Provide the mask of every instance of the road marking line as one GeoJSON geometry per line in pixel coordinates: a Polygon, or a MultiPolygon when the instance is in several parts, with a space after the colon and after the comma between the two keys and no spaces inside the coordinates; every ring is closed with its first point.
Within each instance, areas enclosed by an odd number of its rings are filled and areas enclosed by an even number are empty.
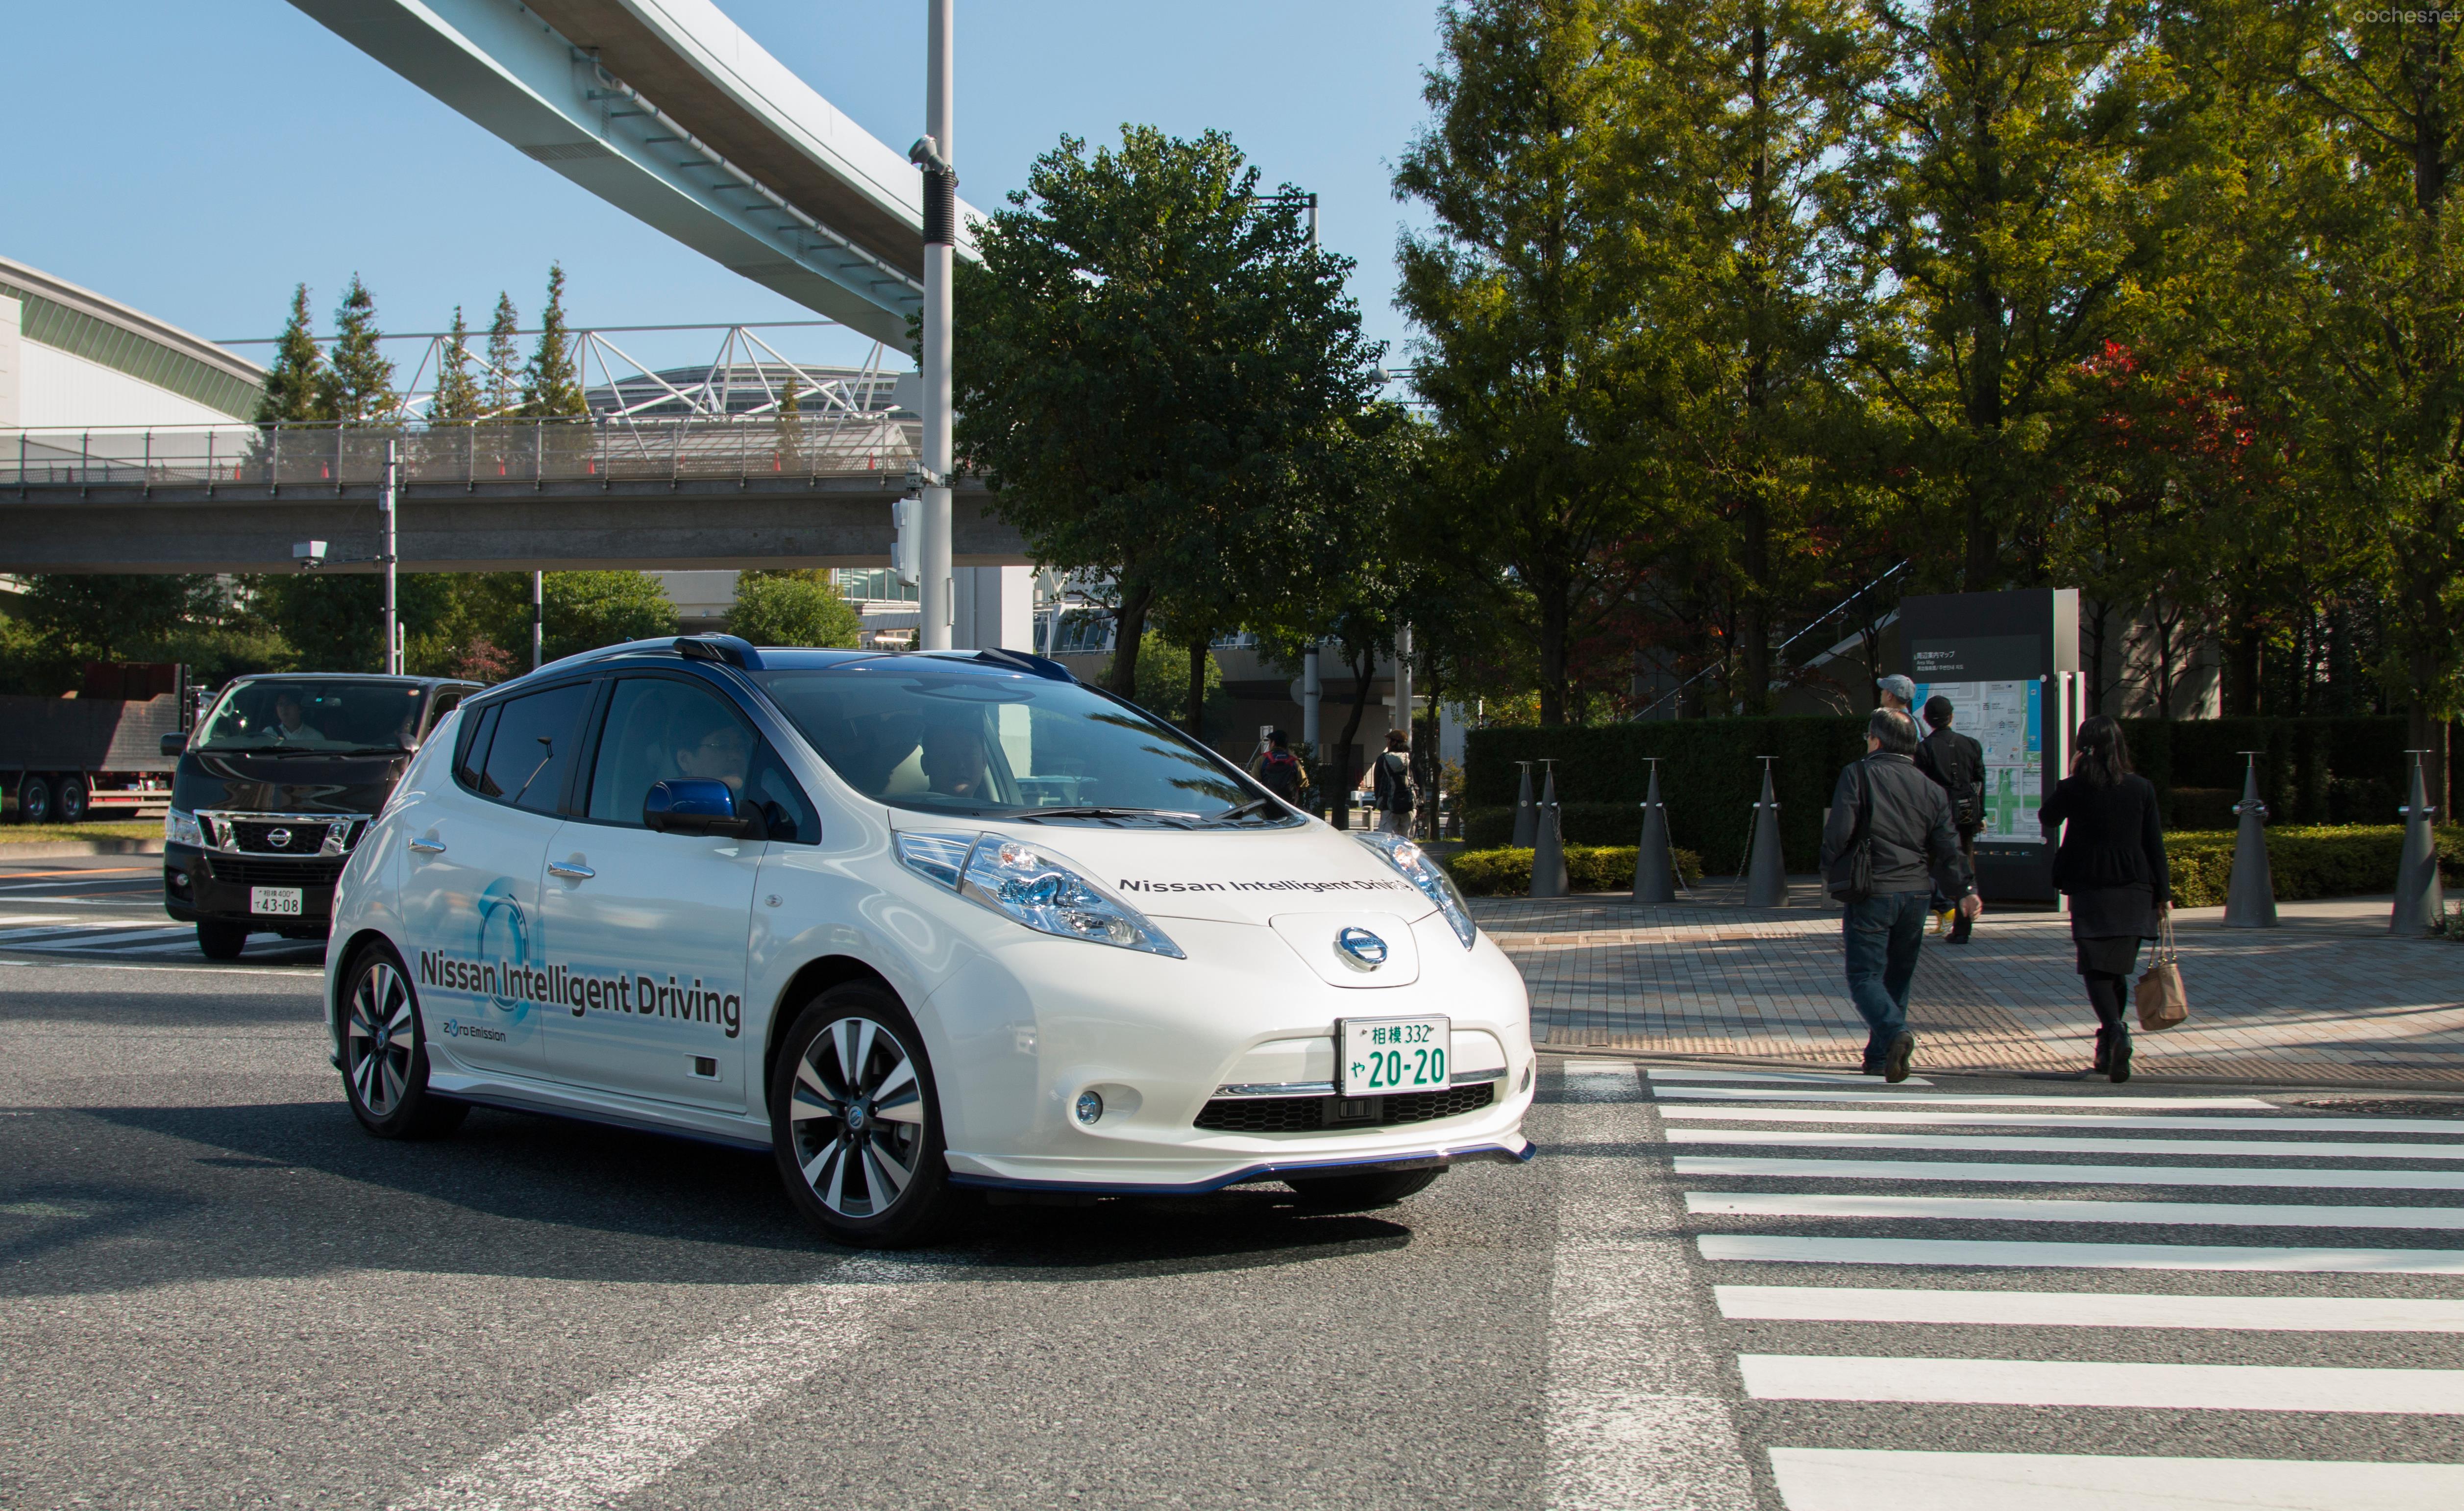
{"type": "Polygon", "coordinates": [[[1914,1149],[2008,1152],[2289,1158],[2464,1159],[2464,1147],[2422,1144],[2266,1141],[2234,1139],[2168,1139],[2107,1137],[2071,1139],[2035,1136],[1947,1135],[1787,1130],[1668,1128],[1662,1138],[1670,1145],[1709,1145],[1846,1149],[1914,1149]]]}
{"type": "Polygon", "coordinates": [[[2464,1137],[2464,1119],[2384,1118],[2331,1118],[2283,1114],[2270,1118],[2171,1116],[2137,1116],[2099,1113],[2065,1115],[2041,1113],[1860,1111],[1790,1108],[1667,1106],[1661,1115],[1674,1121],[1729,1121],[1876,1126],[1909,1125],[2175,1128],[2192,1131],[2289,1131],[2295,1128],[2322,1132],[2431,1133],[2464,1137]]]}
{"type": "Polygon", "coordinates": [[[1755,1500],[1751,1476],[1732,1415],[1724,1356],[1697,1302],[1693,1272],[1674,1195],[1648,1164],[1619,1151],[1653,1138],[1654,1125],[1647,1102],[1604,1100],[1540,1108],[1562,1133],[1562,1150],[1548,1161],[1557,1223],[1549,1303],[1546,1386],[1547,1500],[1555,1511],[1646,1507],[1661,1511],[1731,1511],[1755,1500]]]}
{"type": "Polygon", "coordinates": [[[1694,1156],[1677,1156],[1671,1163],[1678,1175],[1815,1178],[1873,1181],[2019,1182],[2058,1184],[2464,1191],[2464,1171],[2339,1169],[2268,1169],[2165,1166],[2135,1166],[1694,1156]]]}
{"type": "Polygon", "coordinates": [[[2145,1097],[1991,1095],[1951,1093],[1911,1094],[1880,1089],[1843,1089],[1834,1092],[1762,1087],[1655,1085],[1655,1094],[1662,1100],[1831,1102],[1874,1105],[1946,1106],[1985,1107],[2005,1106],[2185,1108],[2243,1108],[2273,1111],[2275,1105],[2255,1097],[2145,1097]]]}
{"type": "Polygon", "coordinates": [[[1734,1320],[2044,1326],[2326,1332],[2464,1332],[2464,1301],[2312,1297],[2216,1296],[2021,1290],[1947,1290],[1849,1287],[1718,1285],[1713,1292],[1723,1316],[1734,1320]]]}
{"type": "Polygon", "coordinates": [[[2295,1273],[2464,1275],[2464,1250],[2042,1242],[1978,1240],[1809,1237],[1755,1235],[1703,1235],[1696,1239],[1703,1258],[1712,1261],[2110,1269],[2295,1273]]]}
{"type": "Polygon", "coordinates": [[[2464,1370],[1913,1357],[1740,1354],[1738,1361],[1747,1394],[1756,1399],[2283,1412],[2464,1414],[2464,1370]]]}
{"type": "Polygon", "coordinates": [[[1697,1214],[1808,1217],[2236,1226],[2279,1226],[2409,1230],[2464,1230],[2464,1208],[2189,1202],[1813,1193],[1760,1193],[1687,1192],[1686,1210],[1697,1214]]]}
{"type": "MultiPolygon", "coordinates": [[[[1676,1083],[1696,1082],[1771,1083],[1874,1085],[1879,1084],[1876,1078],[1858,1073],[1837,1072],[1772,1072],[1654,1067],[1647,1070],[1647,1076],[1653,1083],[1676,1083]]],[[[1910,1075],[1901,1085],[1929,1085],[1934,1084],[1925,1077],[1910,1075]]]]}
{"type": "Polygon", "coordinates": [[[72,949],[99,949],[146,941],[161,942],[168,935],[194,936],[185,928],[149,927],[142,930],[99,932],[85,931],[61,934],[36,941],[15,941],[0,940],[0,945],[20,950],[50,951],[72,949]]]}
{"type": "MultiPolygon", "coordinates": [[[[649,1485],[869,1334],[883,1318],[920,1300],[917,1286],[835,1282],[801,1286],[622,1385],[600,1391],[510,1440],[442,1481],[393,1503],[394,1511],[537,1511],[608,1503],[649,1485]]],[[[857,1259],[834,1273],[844,1275],[862,1267],[891,1273],[891,1266],[857,1259]]]]}
{"type": "Polygon", "coordinates": [[[2257,1511],[2446,1511],[2464,1502],[2464,1465],[2143,1456],[1951,1453],[1927,1451],[1773,1448],[1769,1451],[1774,1478],[1788,1511],[1971,1511],[1986,1505],[2000,1511],[2221,1511],[2227,1507],[2257,1511]]]}

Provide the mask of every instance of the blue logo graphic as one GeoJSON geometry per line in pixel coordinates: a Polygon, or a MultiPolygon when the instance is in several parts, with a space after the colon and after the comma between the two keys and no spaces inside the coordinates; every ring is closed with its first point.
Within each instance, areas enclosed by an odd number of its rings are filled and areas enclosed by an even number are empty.
{"type": "Polygon", "coordinates": [[[1338,932],[1335,942],[1338,949],[1354,960],[1372,969],[1381,966],[1388,959],[1388,947],[1381,938],[1370,931],[1356,927],[1346,927],[1338,932]]]}
{"type": "MultiPolygon", "coordinates": [[[[533,965],[528,953],[528,930],[526,917],[514,892],[511,879],[496,879],[475,901],[479,919],[474,941],[474,956],[480,960],[533,965]]],[[[495,1006],[517,1020],[528,1016],[532,1004],[512,993],[511,982],[498,981],[497,992],[490,996],[495,1006]]]]}

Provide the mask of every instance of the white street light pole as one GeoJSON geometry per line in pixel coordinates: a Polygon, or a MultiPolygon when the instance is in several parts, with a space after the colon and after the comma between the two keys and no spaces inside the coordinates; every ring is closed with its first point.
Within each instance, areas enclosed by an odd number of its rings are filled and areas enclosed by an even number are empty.
{"type": "Polygon", "coordinates": [[[383,558],[385,574],[384,624],[386,674],[400,675],[403,668],[402,646],[399,628],[397,577],[398,442],[388,439],[381,502],[384,524],[383,558]]]}
{"type": "Polygon", "coordinates": [[[532,669],[539,669],[543,660],[543,572],[536,571],[532,574],[532,598],[533,617],[531,646],[532,669]]]}
{"type": "Polygon", "coordinates": [[[952,285],[956,180],[953,141],[953,0],[930,0],[926,88],[926,136],[910,154],[924,169],[923,240],[924,276],[921,361],[923,485],[919,511],[920,562],[919,649],[950,648],[954,616],[951,471],[953,464],[952,417],[952,285]]]}

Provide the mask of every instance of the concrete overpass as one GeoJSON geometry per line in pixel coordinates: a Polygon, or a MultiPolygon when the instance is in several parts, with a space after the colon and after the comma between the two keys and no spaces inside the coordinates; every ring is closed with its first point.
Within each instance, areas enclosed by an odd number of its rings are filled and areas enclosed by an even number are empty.
{"type": "MultiPolygon", "coordinates": [[[[774,416],[419,425],[0,432],[0,573],[290,571],[295,541],[322,538],[335,558],[377,556],[386,441],[394,442],[399,467],[398,547],[406,572],[890,566],[892,500],[907,491],[915,454],[913,422],[869,415],[786,425],[774,416]]],[[[1030,561],[1016,531],[991,516],[981,483],[962,480],[953,502],[957,566],[1023,566],[1030,561]]]]}
{"type": "MultiPolygon", "coordinates": [[[[922,292],[922,182],[904,155],[861,130],[705,0],[293,0],[298,9],[542,164],[754,281],[903,350],[922,292]]],[[[959,205],[960,255],[971,255],[964,228],[976,211],[959,205]]]]}

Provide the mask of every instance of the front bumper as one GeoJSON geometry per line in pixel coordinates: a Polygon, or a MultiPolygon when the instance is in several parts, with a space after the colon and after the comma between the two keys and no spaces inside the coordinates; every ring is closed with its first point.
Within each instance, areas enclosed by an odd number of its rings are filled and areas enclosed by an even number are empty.
{"type": "Polygon", "coordinates": [[[164,852],[165,910],[179,921],[244,924],[254,930],[303,937],[323,937],[330,929],[334,891],[348,856],[271,857],[207,851],[183,843],[168,843],[164,852]],[[302,911],[297,917],[255,914],[251,906],[251,888],[256,887],[297,887],[302,891],[302,911]]]}

